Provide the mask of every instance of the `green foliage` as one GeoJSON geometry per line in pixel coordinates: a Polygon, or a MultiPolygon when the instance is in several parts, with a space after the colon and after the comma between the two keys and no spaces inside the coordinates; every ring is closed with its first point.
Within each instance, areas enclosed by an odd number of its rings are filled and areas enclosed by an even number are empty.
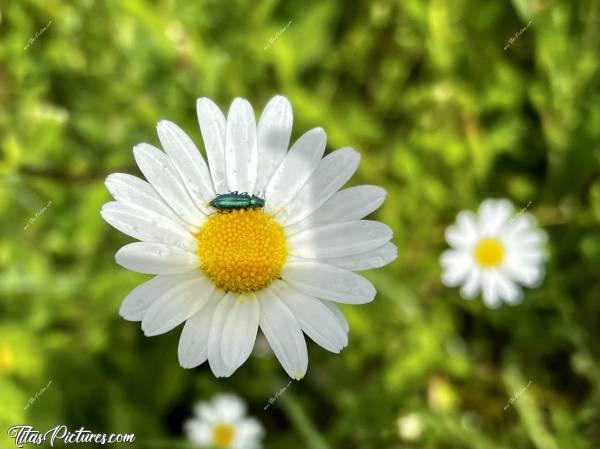
{"type": "Polygon", "coordinates": [[[600,446],[600,230],[600,3],[594,0],[394,1],[322,2],[134,0],[110,1],[6,0],[0,6],[0,216],[0,447],[13,447],[5,432],[10,425],[27,423],[44,430],[60,424],[110,433],[136,433],[139,448],[187,447],[180,428],[193,403],[222,391],[238,392],[267,429],[266,447],[380,448],[387,447],[587,448],[600,446]],[[114,252],[130,240],[101,221],[98,208],[110,198],[102,182],[112,171],[139,174],[130,149],[138,142],[159,143],[153,127],[160,118],[174,120],[201,145],[194,108],[197,96],[210,96],[225,109],[235,96],[247,97],[258,110],[277,92],[289,97],[294,107],[294,137],[317,125],[328,132],[330,149],[351,145],[362,153],[362,163],[352,183],[383,184],[389,196],[376,217],[393,227],[400,258],[385,269],[367,274],[380,291],[375,302],[365,306],[343,308],[350,322],[350,346],[337,356],[309,343],[310,364],[306,379],[293,383],[266,412],[262,407],[288,380],[272,355],[252,357],[231,379],[215,380],[206,365],[189,372],[177,364],[178,332],[145,339],[138,325],[119,318],[120,300],[148,276],[128,272],[114,263],[114,252]],[[468,302],[440,284],[439,254],[445,247],[443,232],[461,209],[474,209],[486,197],[507,197],[519,208],[527,205],[549,235],[547,277],[539,288],[527,291],[523,305],[488,311],[480,300],[468,302]],[[396,420],[411,413],[419,419],[425,431],[414,441],[402,441],[396,420]],[[505,410],[506,404],[530,382],[530,386],[505,410]],[[52,381],[28,408],[26,403],[52,381]],[[531,21],[530,26],[504,48],[531,21]]]}

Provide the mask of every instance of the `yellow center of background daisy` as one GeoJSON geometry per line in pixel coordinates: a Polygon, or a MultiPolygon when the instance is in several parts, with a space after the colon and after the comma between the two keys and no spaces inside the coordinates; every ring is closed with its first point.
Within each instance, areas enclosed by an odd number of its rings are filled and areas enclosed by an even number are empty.
{"type": "Polygon", "coordinates": [[[502,263],[504,256],[504,246],[500,240],[493,238],[486,238],[479,241],[474,250],[474,256],[478,264],[483,267],[488,268],[496,267],[502,263]]]}
{"type": "Polygon", "coordinates": [[[235,434],[235,430],[232,425],[223,423],[214,426],[213,431],[213,442],[216,447],[220,449],[225,449],[229,448],[233,440],[235,434]]]}
{"type": "Polygon", "coordinates": [[[211,215],[198,233],[198,255],[200,259],[200,268],[218,287],[226,291],[241,292],[257,291],[267,286],[279,276],[287,255],[284,232],[281,227],[272,217],[257,209],[237,210],[211,215]]]}

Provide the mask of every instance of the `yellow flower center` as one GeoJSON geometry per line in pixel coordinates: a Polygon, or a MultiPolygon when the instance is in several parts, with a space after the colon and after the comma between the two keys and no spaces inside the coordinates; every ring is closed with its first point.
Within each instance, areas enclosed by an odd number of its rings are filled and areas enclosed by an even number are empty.
{"type": "Polygon", "coordinates": [[[225,423],[221,423],[214,426],[213,431],[213,442],[215,446],[219,449],[225,449],[229,448],[234,438],[235,434],[235,430],[233,426],[225,423]]]}
{"type": "Polygon", "coordinates": [[[272,217],[257,209],[249,209],[215,213],[211,215],[196,235],[198,240],[198,255],[200,259],[200,268],[214,283],[218,287],[226,291],[247,292],[263,289],[280,276],[281,269],[287,257],[287,251],[283,229],[272,217]]]}
{"type": "Polygon", "coordinates": [[[474,250],[474,257],[479,265],[485,268],[491,268],[499,266],[502,262],[504,257],[504,246],[500,240],[493,238],[484,238],[478,242],[474,250]]]}

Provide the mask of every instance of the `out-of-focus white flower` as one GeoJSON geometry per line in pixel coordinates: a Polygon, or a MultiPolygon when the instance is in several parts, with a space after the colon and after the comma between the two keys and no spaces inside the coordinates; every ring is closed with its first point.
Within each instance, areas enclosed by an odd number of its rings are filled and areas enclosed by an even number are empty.
{"type": "Polygon", "coordinates": [[[417,440],[421,435],[424,429],[423,423],[417,414],[413,413],[398,418],[397,423],[398,432],[401,438],[405,440],[410,441],[417,440]]]}
{"type": "Polygon", "coordinates": [[[446,286],[452,287],[461,285],[461,295],[467,299],[472,299],[481,291],[485,304],[492,308],[499,307],[503,301],[510,304],[516,304],[521,301],[522,291],[519,285],[534,287],[540,283],[544,275],[544,244],[546,240],[545,232],[536,227],[534,218],[527,213],[512,217],[514,209],[510,201],[502,199],[498,200],[487,199],[481,205],[477,215],[469,211],[462,211],[458,215],[455,223],[446,229],[446,239],[452,248],[441,255],[440,261],[443,268],[442,281],[446,286]]]}
{"type": "Polygon", "coordinates": [[[229,394],[219,394],[209,402],[199,402],[194,409],[194,417],[184,423],[184,429],[189,440],[201,447],[207,447],[219,449],[258,449],[264,433],[262,426],[256,419],[251,417],[246,417],[246,407],[244,403],[239,397],[229,394]]]}

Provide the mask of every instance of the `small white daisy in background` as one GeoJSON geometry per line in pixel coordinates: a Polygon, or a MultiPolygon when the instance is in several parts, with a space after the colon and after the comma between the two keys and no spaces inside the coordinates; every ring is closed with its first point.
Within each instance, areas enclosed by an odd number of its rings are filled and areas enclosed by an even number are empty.
{"type": "Polygon", "coordinates": [[[545,257],[544,246],[547,234],[536,226],[534,218],[528,212],[513,217],[514,208],[510,201],[502,199],[498,200],[487,199],[481,205],[477,215],[469,211],[462,211],[458,215],[455,223],[446,229],[446,239],[452,248],[441,255],[440,261],[443,269],[442,282],[447,286],[453,287],[461,285],[461,295],[467,299],[472,299],[481,291],[485,304],[492,308],[499,307],[503,301],[510,304],[518,304],[522,298],[522,291],[519,284],[528,287],[536,287],[543,280],[545,257]]]}
{"type": "Polygon", "coordinates": [[[358,168],[360,155],[351,148],[341,148],[323,157],[327,138],[321,127],[306,132],[287,150],[292,129],[292,108],[287,98],[278,95],[268,102],[257,124],[251,104],[240,98],[234,99],[227,116],[207,97],[197,100],[197,113],[209,165],[185,132],[171,122],[161,120],[156,129],[165,152],[146,143],[134,147],[135,160],[148,182],[128,174],[111,174],[105,182],[115,200],[104,205],[100,214],[111,226],[141,241],[126,245],[117,252],[115,261],[127,269],[157,276],[135,288],[125,299],[119,312],[126,320],[141,321],[146,336],[163,334],[185,322],[179,343],[178,356],[182,367],[193,368],[207,361],[216,377],[231,376],[251,354],[259,326],[288,376],[299,380],[305,375],[308,363],[307,348],[303,332],[325,349],[338,354],[348,343],[348,322],[334,303],[363,304],[372,301],[377,293],[373,285],[356,271],[382,267],[397,258],[391,229],[380,222],[362,219],[380,207],[387,193],[380,187],[365,185],[340,190],[358,168]],[[229,210],[220,202],[229,193],[228,198],[243,205],[239,210],[229,210]]]}
{"type": "Polygon", "coordinates": [[[219,394],[209,402],[199,402],[194,408],[194,417],[184,422],[184,429],[188,439],[193,443],[201,447],[220,449],[254,449],[259,448],[264,431],[260,423],[254,418],[246,416],[246,407],[244,403],[239,397],[229,394],[219,394]]]}

